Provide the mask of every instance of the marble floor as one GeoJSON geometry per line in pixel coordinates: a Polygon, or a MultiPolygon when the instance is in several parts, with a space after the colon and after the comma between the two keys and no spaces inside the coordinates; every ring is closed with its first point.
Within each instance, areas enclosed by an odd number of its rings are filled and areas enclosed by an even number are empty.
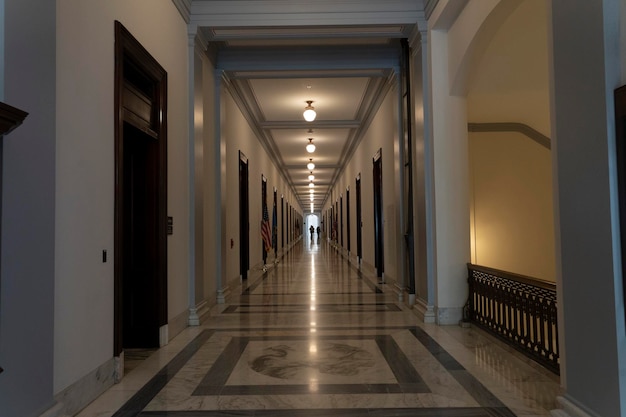
{"type": "Polygon", "coordinates": [[[82,417],[149,417],[280,416],[438,416],[443,417],[548,416],[560,389],[558,377],[481,331],[472,327],[425,325],[399,298],[395,290],[351,266],[327,243],[304,241],[296,244],[291,251],[267,271],[253,271],[248,282],[231,292],[225,305],[219,305],[202,326],[188,328],[164,347],[153,353],[77,416],[82,417]]]}

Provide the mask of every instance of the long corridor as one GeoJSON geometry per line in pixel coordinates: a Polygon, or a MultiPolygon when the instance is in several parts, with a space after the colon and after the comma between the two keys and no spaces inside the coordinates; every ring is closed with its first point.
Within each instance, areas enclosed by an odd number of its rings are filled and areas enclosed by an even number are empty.
{"type": "Polygon", "coordinates": [[[350,264],[327,242],[302,239],[273,267],[252,272],[247,284],[232,290],[226,304],[219,306],[202,326],[188,328],[166,346],[155,352],[78,415],[82,417],[146,417],[283,416],[431,416],[454,417],[505,416],[547,416],[559,391],[558,377],[503,345],[480,330],[450,326],[424,325],[400,299],[395,291],[350,264]]]}

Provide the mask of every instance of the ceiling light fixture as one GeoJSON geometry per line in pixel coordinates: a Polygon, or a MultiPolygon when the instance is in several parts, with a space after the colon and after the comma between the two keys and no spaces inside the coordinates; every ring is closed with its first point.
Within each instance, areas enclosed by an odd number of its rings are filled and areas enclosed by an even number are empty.
{"type": "Polygon", "coordinates": [[[308,100],[306,101],[307,105],[303,114],[304,119],[308,122],[310,122],[314,121],[316,117],[316,113],[313,106],[311,105],[314,101],[308,100]]]}
{"type": "Polygon", "coordinates": [[[316,147],[312,142],[313,138],[308,138],[309,142],[310,143],[306,145],[306,149],[308,153],[312,153],[315,151],[316,147]]]}
{"type": "Polygon", "coordinates": [[[310,158],[310,162],[307,165],[307,170],[308,168],[311,172],[315,167],[315,165],[312,161],[312,158],[310,158]]]}
{"type": "Polygon", "coordinates": [[[312,181],[316,178],[314,176],[311,170],[309,177],[308,175],[308,179],[311,181],[312,181]]]}
{"type": "Polygon", "coordinates": [[[310,201],[313,202],[314,201],[314,197],[312,193],[310,196],[310,201]]]}
{"type": "Polygon", "coordinates": [[[313,188],[315,186],[313,182],[311,181],[309,184],[309,188],[313,188]]]}

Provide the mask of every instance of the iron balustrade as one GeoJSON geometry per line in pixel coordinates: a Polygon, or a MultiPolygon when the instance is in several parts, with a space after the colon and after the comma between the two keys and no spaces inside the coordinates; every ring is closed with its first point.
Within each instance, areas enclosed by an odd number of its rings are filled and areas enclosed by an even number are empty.
{"type": "Polygon", "coordinates": [[[468,264],[469,295],[466,314],[471,322],[489,332],[522,352],[555,373],[559,375],[559,358],[556,287],[553,283],[478,265],[468,264]]]}

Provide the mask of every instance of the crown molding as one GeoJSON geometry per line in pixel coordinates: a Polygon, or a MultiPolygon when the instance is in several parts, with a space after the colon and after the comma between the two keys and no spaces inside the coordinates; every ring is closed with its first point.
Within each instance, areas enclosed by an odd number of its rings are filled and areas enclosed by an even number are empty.
{"type": "Polygon", "coordinates": [[[440,0],[425,0],[424,12],[427,20],[431,18],[430,17],[435,9],[439,1],[440,0]]]}
{"type": "Polygon", "coordinates": [[[172,1],[178,10],[185,22],[188,24],[190,23],[191,13],[191,8],[192,0],[172,0],[172,1]]]}

